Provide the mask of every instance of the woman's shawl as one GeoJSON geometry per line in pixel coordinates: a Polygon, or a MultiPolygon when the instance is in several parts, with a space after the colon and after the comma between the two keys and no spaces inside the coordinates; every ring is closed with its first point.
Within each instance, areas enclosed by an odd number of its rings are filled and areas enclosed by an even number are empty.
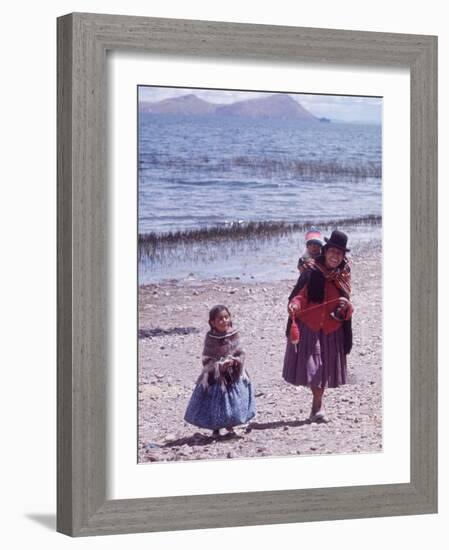
{"type": "MultiPolygon", "coordinates": [[[[306,271],[301,274],[289,297],[289,303],[302,289],[302,288],[310,282],[312,272],[317,271],[321,272],[324,278],[328,280],[332,280],[343,297],[350,299],[352,287],[351,282],[351,262],[345,257],[341,265],[337,269],[329,270],[320,262],[315,260],[311,260],[306,271]]],[[[344,340],[344,353],[349,354],[352,348],[353,341],[352,322],[352,318],[343,322],[344,340]]],[[[292,319],[289,317],[287,322],[286,331],[286,336],[289,337],[292,319]]]]}
{"type": "Polygon", "coordinates": [[[205,338],[202,358],[203,370],[197,382],[202,384],[205,389],[210,385],[218,383],[225,389],[225,387],[237,381],[241,376],[247,380],[248,377],[244,367],[245,354],[240,344],[239,334],[237,330],[232,329],[224,335],[212,330],[208,332],[205,338]],[[226,360],[233,360],[233,365],[226,368],[222,363],[226,360]]]}
{"type": "Polygon", "coordinates": [[[309,260],[308,267],[300,276],[289,297],[289,302],[298,294],[305,285],[309,283],[311,275],[313,271],[320,271],[325,279],[332,280],[342,296],[343,296],[350,300],[351,288],[351,262],[346,258],[344,258],[342,265],[335,269],[327,269],[320,261],[312,260],[314,259],[309,260]]]}

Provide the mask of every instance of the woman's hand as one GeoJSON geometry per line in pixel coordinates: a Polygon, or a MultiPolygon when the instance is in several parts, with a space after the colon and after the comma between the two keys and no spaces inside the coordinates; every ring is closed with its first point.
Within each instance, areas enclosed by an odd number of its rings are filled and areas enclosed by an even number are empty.
{"type": "Polygon", "coordinates": [[[290,302],[288,305],[288,310],[289,314],[296,314],[300,309],[300,305],[295,302],[290,302]]]}
{"type": "Polygon", "coordinates": [[[348,299],[344,297],[340,297],[338,304],[338,305],[342,312],[345,320],[348,320],[352,315],[353,311],[353,307],[351,303],[348,299]]]}

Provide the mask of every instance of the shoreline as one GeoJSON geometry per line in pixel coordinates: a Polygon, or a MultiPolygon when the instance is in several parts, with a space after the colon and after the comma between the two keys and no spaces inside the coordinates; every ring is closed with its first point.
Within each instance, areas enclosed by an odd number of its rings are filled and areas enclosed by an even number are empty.
{"type": "Polygon", "coordinates": [[[363,452],[380,452],[382,448],[382,418],[381,259],[380,250],[367,250],[353,261],[354,347],[348,358],[348,373],[355,383],[324,391],[324,405],[330,420],[327,424],[307,424],[311,400],[310,389],[289,385],[281,377],[285,346],[286,300],[296,279],[271,282],[245,281],[234,278],[176,280],[140,285],[139,290],[139,462],[240,458],[321,454],[343,454],[363,452]],[[212,440],[209,432],[184,423],[183,415],[201,368],[201,354],[204,337],[208,329],[208,310],[217,303],[224,303],[231,311],[235,325],[239,328],[246,355],[246,365],[255,388],[256,402],[256,416],[247,426],[237,427],[237,438],[212,440]]]}
{"type": "MultiPolygon", "coordinates": [[[[276,235],[239,238],[232,231],[229,238],[212,238],[214,233],[204,233],[205,240],[182,242],[176,242],[155,245],[151,258],[140,257],[138,267],[141,286],[147,284],[164,284],[176,278],[182,285],[192,281],[233,279],[249,282],[281,282],[285,280],[295,280],[297,276],[296,262],[304,250],[304,233],[297,230],[276,235]]],[[[382,240],[382,225],[377,225],[355,227],[349,232],[351,243],[351,257],[357,260],[373,253],[381,254],[382,240]]],[[[329,230],[323,234],[330,234],[329,230]]]]}

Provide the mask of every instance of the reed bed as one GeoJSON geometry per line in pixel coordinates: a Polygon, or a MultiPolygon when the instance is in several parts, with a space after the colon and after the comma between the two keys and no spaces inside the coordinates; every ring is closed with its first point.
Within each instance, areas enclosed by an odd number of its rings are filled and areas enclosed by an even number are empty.
{"type": "Polygon", "coordinates": [[[211,173],[222,174],[238,170],[242,172],[260,175],[265,177],[284,176],[293,176],[298,178],[321,177],[345,177],[355,181],[362,180],[366,178],[380,178],[382,174],[382,167],[380,162],[350,163],[343,163],[336,160],[312,160],[265,158],[246,156],[240,156],[214,161],[208,156],[204,155],[195,159],[180,157],[165,157],[154,154],[140,154],[140,169],[145,170],[159,168],[183,171],[197,171],[201,173],[211,173]]]}
{"type": "Polygon", "coordinates": [[[257,222],[234,222],[227,225],[201,228],[189,230],[169,232],[160,234],[152,232],[138,235],[138,249],[139,261],[152,261],[163,260],[164,256],[171,253],[175,250],[179,253],[183,250],[194,248],[200,245],[207,245],[209,249],[221,244],[228,244],[232,248],[239,243],[263,243],[296,233],[303,233],[313,225],[317,225],[322,231],[327,232],[333,228],[338,227],[342,229],[349,227],[372,226],[381,226],[382,222],[381,216],[370,215],[356,218],[348,218],[340,220],[329,220],[323,223],[315,221],[307,221],[294,223],[281,221],[257,222]]]}

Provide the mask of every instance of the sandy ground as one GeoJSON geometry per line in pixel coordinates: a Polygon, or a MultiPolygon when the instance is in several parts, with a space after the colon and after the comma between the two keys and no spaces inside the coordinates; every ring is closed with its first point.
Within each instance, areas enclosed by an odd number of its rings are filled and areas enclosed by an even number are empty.
{"type": "Polygon", "coordinates": [[[353,320],[354,346],[348,358],[348,367],[352,383],[325,392],[323,401],[329,422],[317,424],[306,421],[310,412],[311,396],[310,389],[288,385],[281,377],[285,343],[286,302],[295,280],[272,283],[244,283],[238,279],[203,281],[174,281],[140,286],[139,296],[139,462],[296,455],[379,452],[382,448],[382,396],[381,355],[382,344],[381,277],[380,251],[375,248],[358,257],[353,266],[353,290],[352,299],[355,309],[353,320]],[[208,310],[217,303],[224,303],[231,311],[234,323],[240,330],[242,344],[246,352],[246,366],[254,385],[256,398],[256,417],[247,425],[236,428],[236,436],[213,439],[210,431],[197,428],[184,422],[183,415],[201,368],[201,355],[204,336],[208,329],[208,310]]]}

